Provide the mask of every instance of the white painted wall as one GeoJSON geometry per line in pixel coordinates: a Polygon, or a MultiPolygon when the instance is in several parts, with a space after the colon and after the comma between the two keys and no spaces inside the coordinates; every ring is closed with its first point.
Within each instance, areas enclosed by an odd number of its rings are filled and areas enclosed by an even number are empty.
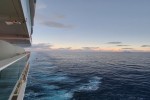
{"type": "Polygon", "coordinates": [[[23,48],[15,46],[9,43],[2,40],[0,40],[0,60],[6,59],[17,55],[20,54],[25,53],[25,50],[23,48]]]}

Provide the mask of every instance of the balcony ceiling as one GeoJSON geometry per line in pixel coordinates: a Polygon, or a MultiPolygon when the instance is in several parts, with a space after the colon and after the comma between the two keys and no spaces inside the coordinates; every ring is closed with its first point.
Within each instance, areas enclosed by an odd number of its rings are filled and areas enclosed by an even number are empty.
{"type": "Polygon", "coordinates": [[[19,45],[29,45],[31,44],[30,40],[30,36],[28,30],[27,31],[26,18],[24,16],[23,11],[20,0],[0,0],[0,39],[3,40],[4,40],[11,43],[19,45]]]}

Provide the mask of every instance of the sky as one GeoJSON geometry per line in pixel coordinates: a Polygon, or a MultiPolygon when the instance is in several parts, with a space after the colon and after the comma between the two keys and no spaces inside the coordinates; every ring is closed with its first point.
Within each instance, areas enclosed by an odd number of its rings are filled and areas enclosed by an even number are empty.
{"type": "Polygon", "coordinates": [[[107,51],[150,51],[150,0],[37,0],[34,26],[33,41],[33,47],[38,47],[49,49],[72,50],[84,50],[107,51]]]}

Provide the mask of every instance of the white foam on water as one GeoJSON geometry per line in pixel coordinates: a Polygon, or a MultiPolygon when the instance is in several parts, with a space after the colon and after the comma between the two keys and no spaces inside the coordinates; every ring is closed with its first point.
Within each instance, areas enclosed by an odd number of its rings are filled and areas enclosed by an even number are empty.
{"type": "Polygon", "coordinates": [[[69,93],[65,93],[63,96],[63,97],[68,98],[72,98],[73,97],[73,93],[71,92],[67,92],[69,93]]]}
{"type": "Polygon", "coordinates": [[[82,85],[77,89],[80,91],[93,91],[98,90],[99,86],[101,82],[101,79],[103,78],[96,76],[92,77],[89,81],[89,83],[86,83],[82,85]]]}
{"type": "Polygon", "coordinates": [[[50,69],[57,68],[59,66],[50,66],[46,68],[47,70],[50,69]]]}
{"type": "Polygon", "coordinates": [[[40,99],[41,100],[69,100],[73,97],[73,93],[71,92],[67,92],[67,90],[59,90],[55,91],[52,91],[52,96],[48,96],[40,99]]]}
{"type": "Polygon", "coordinates": [[[55,74],[57,75],[53,75],[47,78],[47,80],[51,81],[52,82],[58,82],[69,83],[73,83],[80,80],[81,79],[72,78],[65,74],[55,74]]]}
{"type": "MultiPolygon", "coordinates": [[[[101,79],[103,78],[96,76],[89,78],[88,82],[86,83],[81,84],[83,85],[79,85],[79,87],[77,86],[79,88],[76,88],[70,91],[64,90],[54,90],[58,88],[60,88],[54,85],[49,86],[49,87],[46,86],[44,87],[52,90],[49,94],[51,95],[49,96],[44,97],[40,100],[70,100],[72,98],[75,91],[93,91],[98,90],[99,86],[101,82],[101,79]]],[[[76,82],[77,80],[78,79],[73,79],[68,76],[64,74],[59,73],[59,74],[54,75],[48,78],[49,81],[56,82],[61,82],[65,83],[63,82],[69,82],[67,83],[72,82],[76,82]]]]}
{"type": "Polygon", "coordinates": [[[43,88],[52,90],[57,89],[59,89],[59,87],[54,85],[46,85],[42,86],[43,88]]]}
{"type": "Polygon", "coordinates": [[[53,77],[49,77],[48,80],[51,81],[57,82],[62,81],[68,80],[68,77],[66,76],[51,76],[53,77]]]}

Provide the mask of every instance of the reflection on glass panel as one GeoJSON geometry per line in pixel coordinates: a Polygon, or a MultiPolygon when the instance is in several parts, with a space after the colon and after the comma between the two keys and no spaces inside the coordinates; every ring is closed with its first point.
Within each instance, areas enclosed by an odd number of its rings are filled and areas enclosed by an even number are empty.
{"type": "Polygon", "coordinates": [[[10,95],[13,90],[13,89],[19,78],[25,66],[27,59],[27,57],[24,57],[24,58],[13,64],[4,69],[5,70],[0,71],[0,100],[8,100],[8,99],[10,95]]]}

